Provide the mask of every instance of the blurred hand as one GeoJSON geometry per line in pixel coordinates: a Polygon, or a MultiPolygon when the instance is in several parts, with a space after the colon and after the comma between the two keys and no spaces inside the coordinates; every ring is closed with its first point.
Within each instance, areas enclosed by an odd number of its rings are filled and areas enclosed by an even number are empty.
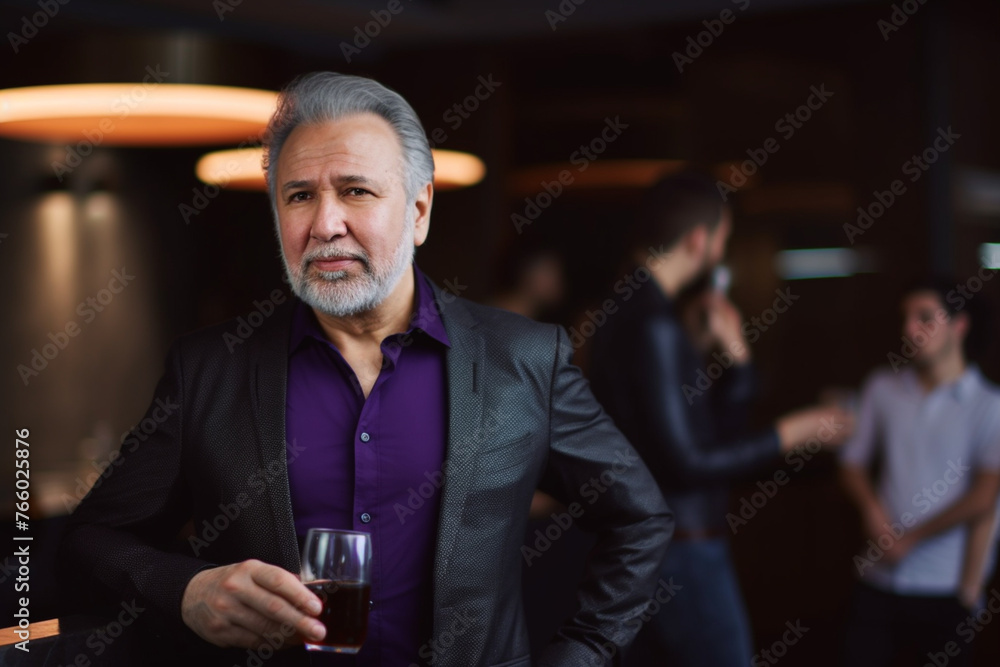
{"type": "MultiPolygon", "coordinates": [[[[905,533],[899,538],[895,540],[891,547],[885,551],[883,558],[888,564],[893,565],[897,564],[906,557],[917,543],[917,539],[909,533],[905,533]]],[[[890,534],[888,530],[884,530],[881,532],[890,534]]]]}
{"type": "Polygon", "coordinates": [[[221,647],[256,648],[266,643],[265,635],[281,634],[286,646],[301,643],[302,637],[318,641],[325,637],[325,627],[313,617],[321,612],[321,603],[318,597],[308,590],[297,577],[282,568],[255,560],[248,561],[201,571],[192,578],[184,592],[181,611],[184,623],[206,641],[221,647]]]}
{"type": "Polygon", "coordinates": [[[780,418],[776,424],[781,444],[782,451],[789,451],[815,438],[824,448],[834,448],[846,441],[853,431],[854,423],[853,415],[837,406],[814,406],[791,413],[780,418]]]}
{"type": "Polygon", "coordinates": [[[702,354],[707,356],[715,342],[708,329],[707,318],[707,295],[702,295],[685,305],[679,313],[680,320],[694,346],[702,354]]]}
{"type": "Polygon", "coordinates": [[[705,296],[705,312],[708,332],[713,341],[723,350],[730,352],[736,359],[737,363],[743,363],[750,359],[749,349],[742,332],[742,320],[741,315],[737,308],[723,293],[713,290],[705,296]],[[739,350],[741,354],[735,355],[734,349],[739,350]]]}
{"type": "Polygon", "coordinates": [[[978,604],[980,593],[978,587],[961,587],[957,596],[959,601],[964,607],[970,611],[977,611],[978,604]]]}

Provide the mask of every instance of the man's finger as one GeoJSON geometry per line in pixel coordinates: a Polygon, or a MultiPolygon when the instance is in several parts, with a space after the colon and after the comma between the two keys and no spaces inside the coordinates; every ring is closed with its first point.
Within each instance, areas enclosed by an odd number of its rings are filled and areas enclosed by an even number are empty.
{"type": "Polygon", "coordinates": [[[276,625],[284,625],[303,634],[306,638],[318,641],[325,636],[325,626],[313,617],[302,613],[290,604],[286,599],[268,592],[261,588],[251,591],[245,591],[240,597],[241,601],[262,617],[269,620],[276,625]]]}
{"type": "MultiPolygon", "coordinates": [[[[227,619],[231,624],[251,633],[259,639],[275,632],[280,632],[281,624],[273,619],[262,614],[254,607],[244,603],[237,603],[227,612],[227,619]]],[[[294,630],[288,630],[287,634],[294,634],[294,630]]]]}
{"type": "MultiPolygon", "coordinates": [[[[325,634],[325,627],[312,616],[303,613],[300,609],[314,602],[319,603],[318,599],[296,580],[292,582],[302,589],[304,596],[297,596],[305,602],[297,608],[294,602],[283,595],[272,593],[271,589],[261,584],[256,573],[252,576],[255,586],[243,591],[238,595],[238,599],[257,613],[279,625],[286,624],[306,637],[315,640],[320,640],[325,634]]],[[[282,593],[289,594],[296,592],[295,588],[286,584],[283,589],[279,587],[282,593]]],[[[260,578],[267,579],[271,585],[275,585],[275,578],[265,572],[260,578]]]]}
{"type": "Polygon", "coordinates": [[[322,608],[322,604],[318,597],[307,589],[295,575],[277,566],[265,566],[251,571],[251,577],[257,585],[286,600],[294,607],[306,613],[314,615],[318,614],[322,608]]]}

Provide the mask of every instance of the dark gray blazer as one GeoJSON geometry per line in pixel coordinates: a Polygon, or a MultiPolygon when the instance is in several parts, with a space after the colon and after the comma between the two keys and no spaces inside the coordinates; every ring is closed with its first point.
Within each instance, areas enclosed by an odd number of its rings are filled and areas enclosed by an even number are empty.
{"type": "MultiPolygon", "coordinates": [[[[579,594],[580,608],[537,664],[566,666],[618,664],[622,649],[638,632],[674,522],[650,473],[595,400],[579,370],[569,362],[573,351],[564,330],[461,299],[433,287],[451,345],[447,355],[448,444],[434,564],[433,633],[420,655],[431,665],[446,667],[531,665],[521,594],[522,545],[532,493],[539,484],[581,515],[574,521],[600,535],[579,594]]],[[[282,305],[241,343],[234,343],[235,322],[183,336],[173,344],[146,420],[124,442],[118,458],[75,512],[59,557],[67,577],[81,580],[89,594],[116,601],[136,599],[179,625],[181,599],[189,579],[204,567],[255,558],[297,573],[300,565],[288,484],[285,433],[285,399],[291,302],[282,305]],[[171,548],[180,529],[191,520],[195,531],[184,549],[171,548]]],[[[246,662],[246,650],[219,659],[246,662]]],[[[305,653],[293,648],[283,659],[305,653]]]]}

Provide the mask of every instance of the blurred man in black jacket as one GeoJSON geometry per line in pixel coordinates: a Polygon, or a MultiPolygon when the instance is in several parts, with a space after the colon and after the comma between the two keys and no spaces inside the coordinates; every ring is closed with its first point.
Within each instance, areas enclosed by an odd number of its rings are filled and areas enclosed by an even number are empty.
{"type": "Polygon", "coordinates": [[[677,529],[660,577],[670,591],[654,596],[663,606],[649,616],[637,646],[636,661],[643,650],[656,654],[657,666],[666,658],[676,667],[746,667],[752,655],[750,628],[729,553],[726,520],[729,481],[775,464],[777,457],[815,437],[832,444],[847,435],[846,416],[836,409],[812,408],[781,417],[772,428],[746,436],[733,423],[753,395],[754,379],[740,314],[720,290],[711,290],[701,302],[703,330],[698,342],[716,349],[720,369],[701,379],[704,357],[682,324],[675,302],[679,292],[704,276],[721,261],[731,229],[730,212],[710,182],[688,173],[664,179],[648,193],[630,244],[633,269],[616,288],[616,310],[594,335],[591,377],[595,394],[648,464],[676,517],[677,529]]]}

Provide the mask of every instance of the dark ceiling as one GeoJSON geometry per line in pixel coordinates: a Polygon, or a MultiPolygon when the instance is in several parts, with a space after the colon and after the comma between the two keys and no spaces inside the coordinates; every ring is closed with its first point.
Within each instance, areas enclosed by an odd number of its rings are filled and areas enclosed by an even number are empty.
{"type": "MultiPolygon", "coordinates": [[[[359,59],[375,59],[386,50],[428,45],[440,45],[535,37],[556,32],[575,33],[695,20],[715,16],[727,8],[745,7],[747,14],[813,9],[842,5],[872,4],[861,0],[751,0],[717,0],[677,0],[654,2],[647,0],[440,0],[378,0],[371,2],[336,0],[147,0],[138,3],[127,0],[71,0],[61,5],[58,0],[49,0],[62,18],[53,21],[46,31],[77,31],[95,28],[131,29],[141,31],[189,31],[279,47],[314,56],[342,55],[341,42],[350,43],[378,13],[386,25],[369,28],[378,35],[361,53],[359,59]],[[398,13],[387,13],[390,6],[398,13]]],[[[39,0],[0,0],[0,24],[6,33],[19,27],[23,18],[39,11],[39,0]]]]}

